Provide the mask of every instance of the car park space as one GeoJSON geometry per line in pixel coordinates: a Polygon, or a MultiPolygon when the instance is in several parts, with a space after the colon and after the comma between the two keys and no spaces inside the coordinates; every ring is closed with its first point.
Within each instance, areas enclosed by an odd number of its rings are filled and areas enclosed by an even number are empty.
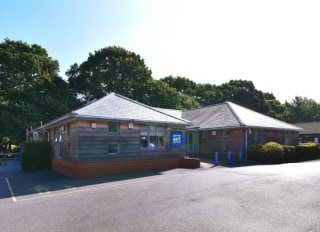
{"type": "Polygon", "coordinates": [[[50,171],[43,171],[28,173],[15,173],[0,174],[0,210],[6,212],[7,222],[3,227],[6,231],[17,231],[24,227],[32,231],[164,231],[316,231],[320,229],[319,217],[320,197],[319,198],[320,161],[311,161],[307,162],[270,165],[241,165],[231,167],[223,164],[216,166],[209,162],[202,163],[201,168],[197,169],[178,169],[139,173],[80,180],[73,179],[50,171]],[[14,203],[5,179],[8,178],[16,199],[14,203]]]}

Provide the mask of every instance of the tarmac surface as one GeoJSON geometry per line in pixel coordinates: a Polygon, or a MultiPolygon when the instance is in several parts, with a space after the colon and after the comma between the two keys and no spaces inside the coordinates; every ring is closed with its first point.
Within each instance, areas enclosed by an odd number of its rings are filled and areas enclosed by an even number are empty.
{"type": "Polygon", "coordinates": [[[0,210],[2,217],[0,224],[0,231],[136,231],[249,231],[286,231],[290,232],[313,231],[320,231],[320,160],[297,163],[263,165],[251,162],[233,163],[220,162],[217,167],[211,160],[202,160],[200,169],[173,169],[113,176],[82,180],[69,178],[51,171],[41,171],[26,173],[21,172],[19,163],[13,160],[0,165],[0,210]]]}

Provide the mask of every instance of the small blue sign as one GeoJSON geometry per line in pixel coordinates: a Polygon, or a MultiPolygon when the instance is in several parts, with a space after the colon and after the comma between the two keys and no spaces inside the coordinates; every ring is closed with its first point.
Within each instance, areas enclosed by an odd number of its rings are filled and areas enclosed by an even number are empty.
{"type": "Polygon", "coordinates": [[[171,142],[171,146],[182,146],[183,144],[183,132],[181,131],[171,131],[171,135],[170,138],[171,142]]]}

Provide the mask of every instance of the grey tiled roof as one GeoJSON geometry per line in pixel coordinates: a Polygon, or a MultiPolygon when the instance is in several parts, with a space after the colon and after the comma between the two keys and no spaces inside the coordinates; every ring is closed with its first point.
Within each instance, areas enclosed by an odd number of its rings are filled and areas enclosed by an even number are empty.
{"type": "Polygon", "coordinates": [[[300,123],[294,124],[297,126],[303,128],[303,132],[300,132],[300,134],[320,134],[320,122],[303,122],[305,123],[300,123]]]}
{"type": "Polygon", "coordinates": [[[193,127],[201,129],[208,129],[231,128],[243,127],[247,128],[250,127],[261,128],[265,128],[287,130],[301,131],[302,129],[298,127],[284,122],[270,117],[256,112],[249,109],[230,102],[224,102],[226,103],[219,104],[197,109],[182,112],[182,117],[192,122],[191,128],[193,127]]]}
{"type": "Polygon", "coordinates": [[[174,116],[165,112],[138,102],[115,93],[110,93],[104,97],[89,104],[77,110],[72,112],[82,118],[97,118],[113,120],[119,120],[132,121],[145,122],[187,125],[191,123],[186,120],[174,116]]]}

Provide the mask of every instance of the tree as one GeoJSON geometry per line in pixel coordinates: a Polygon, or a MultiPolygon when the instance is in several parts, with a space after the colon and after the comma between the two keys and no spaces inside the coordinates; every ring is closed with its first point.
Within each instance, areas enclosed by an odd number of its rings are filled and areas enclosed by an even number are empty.
{"type": "Polygon", "coordinates": [[[161,81],[153,80],[148,82],[148,86],[150,87],[146,90],[147,96],[143,103],[155,107],[174,109],[189,109],[197,107],[199,107],[198,103],[194,98],[180,92],[175,89],[176,88],[171,87],[166,83],[161,81]]]}
{"type": "Polygon", "coordinates": [[[174,88],[182,94],[189,97],[193,99],[197,104],[192,103],[193,107],[198,106],[197,107],[210,105],[221,102],[222,97],[222,93],[215,85],[207,84],[198,84],[193,81],[188,79],[188,78],[178,76],[176,77],[170,76],[163,78],[159,80],[166,83],[171,87],[174,88]]]}
{"type": "Polygon", "coordinates": [[[311,99],[309,99],[305,97],[295,96],[291,103],[287,103],[287,106],[289,110],[290,114],[290,121],[293,122],[308,122],[319,121],[320,119],[320,104],[311,99]]]}
{"type": "Polygon", "coordinates": [[[58,75],[59,65],[58,61],[52,59],[44,48],[36,44],[30,45],[24,42],[6,39],[0,46],[0,137],[9,137],[12,141],[17,143],[22,142],[25,138],[25,132],[27,128],[40,126],[41,121],[46,122],[53,119],[58,116],[67,112],[77,105],[77,101],[75,97],[68,88],[68,84],[58,75]]]}
{"type": "Polygon", "coordinates": [[[48,55],[45,49],[35,44],[30,46],[24,42],[20,41],[13,41],[6,38],[4,42],[0,44],[0,91],[0,95],[8,97],[11,99],[16,97],[18,98],[20,93],[32,89],[35,85],[39,85],[45,81],[51,81],[54,76],[58,74],[59,68],[59,62],[51,59],[48,55]]]}
{"type": "Polygon", "coordinates": [[[149,70],[140,56],[123,48],[114,46],[101,49],[95,52],[94,54],[90,53],[88,59],[80,65],[76,64],[72,65],[66,73],[67,74],[70,88],[80,97],[83,102],[88,102],[94,99],[100,98],[111,92],[115,92],[117,93],[138,101],[143,102],[146,96],[145,92],[148,87],[147,85],[152,78],[151,75],[151,70],[149,70]]]}
{"type": "Polygon", "coordinates": [[[197,87],[197,92],[196,97],[197,95],[197,100],[201,106],[206,106],[215,104],[223,102],[224,95],[223,94],[221,90],[214,85],[206,84],[198,84],[197,87]]]}
{"type": "Polygon", "coordinates": [[[181,93],[186,94],[190,96],[195,96],[196,94],[197,89],[197,85],[195,82],[188,79],[184,77],[179,77],[181,76],[174,77],[170,75],[170,76],[160,79],[160,81],[167,83],[169,86],[174,88],[181,93]]]}

